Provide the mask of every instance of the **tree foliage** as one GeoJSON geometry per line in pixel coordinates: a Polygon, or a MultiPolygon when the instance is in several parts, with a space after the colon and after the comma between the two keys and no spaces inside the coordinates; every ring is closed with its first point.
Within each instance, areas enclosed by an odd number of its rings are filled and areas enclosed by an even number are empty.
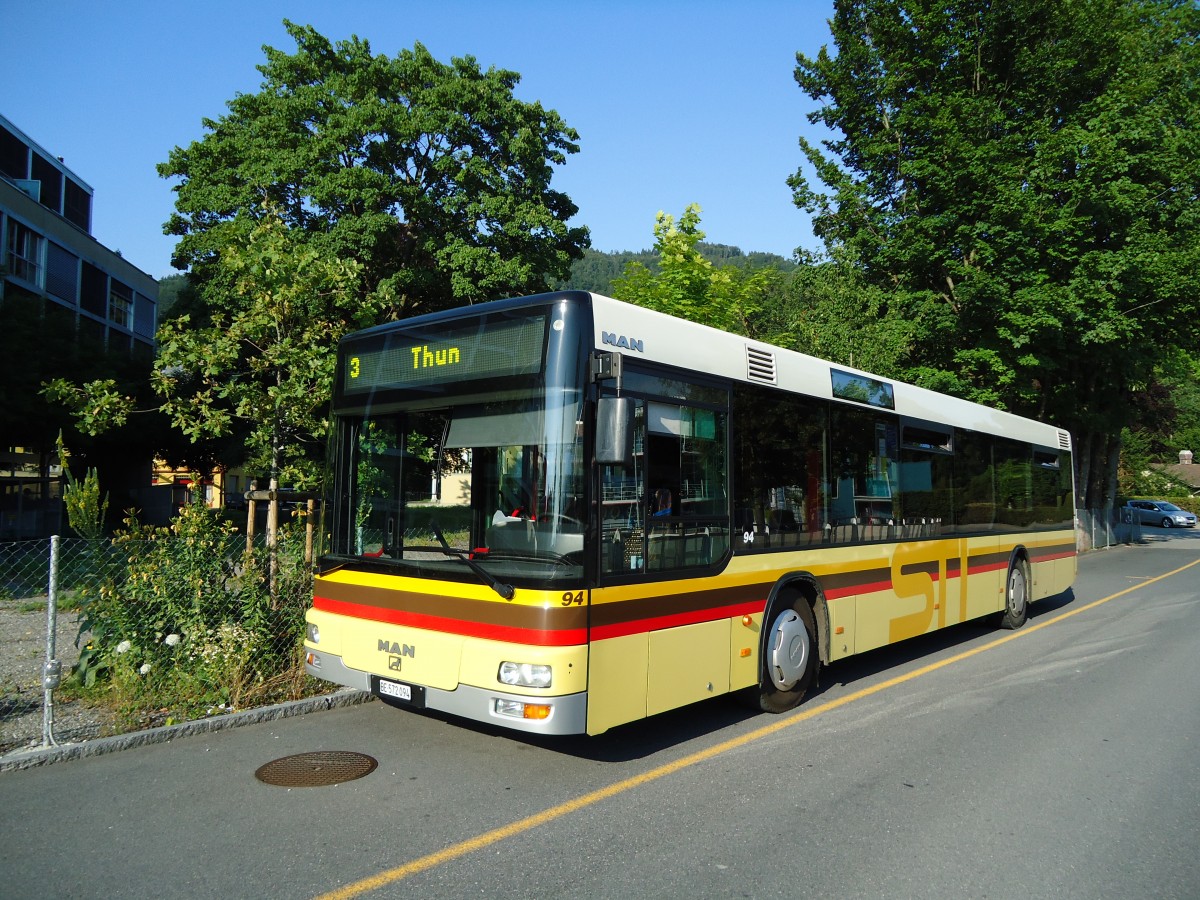
{"type": "Polygon", "coordinates": [[[363,265],[362,290],[385,298],[392,317],[517,293],[532,293],[565,276],[587,242],[586,229],[566,225],[577,209],[567,196],[551,188],[552,169],[577,150],[577,134],[553,111],[513,96],[520,76],[508,70],[482,70],[471,56],[440,63],[419,43],[393,57],[374,54],[365,39],[331,42],[312,28],[284,22],[298,49],[292,54],[267,46],[261,91],[235,96],[223,118],[203,120],[207,132],[201,140],[172,151],[158,173],[178,180],[176,208],[165,229],[180,238],[173,261],[178,268],[190,268],[203,285],[224,248],[268,208],[328,258],[355,259],[363,265]]]}
{"type": "MultiPolygon", "coordinates": [[[[180,237],[173,262],[189,274],[166,285],[170,312],[161,319],[154,385],[160,407],[194,444],[187,464],[204,468],[214,452],[228,453],[229,440],[245,445],[246,451],[224,459],[302,483],[313,479],[311,451],[320,448],[333,371],[333,354],[340,334],[391,318],[507,295],[539,291],[565,276],[588,242],[586,229],[566,225],[577,210],[566,195],[551,188],[553,169],[577,150],[577,136],[554,111],[515,98],[516,72],[480,68],[471,56],[438,63],[420,43],[394,57],[374,54],[363,39],[331,42],[313,29],[286,22],[296,53],[266,47],[261,91],[235,96],[222,118],[204,120],[205,137],[173,151],[158,173],[176,181],[176,208],[165,230],[180,237]]],[[[45,394],[72,407],[83,429],[92,435],[125,421],[136,405],[129,385],[109,377],[77,384],[58,379],[45,394]]]]}
{"type": "Polygon", "coordinates": [[[211,291],[207,318],[195,322],[189,313],[164,323],[159,329],[159,365],[153,383],[176,427],[194,441],[229,434],[237,419],[246,424],[250,467],[280,474],[287,484],[310,482],[316,477],[311,462],[323,448],[337,341],[345,332],[373,324],[382,303],[364,302],[357,296],[361,267],[355,260],[331,259],[301,240],[279,217],[269,216],[258,221],[245,243],[225,248],[216,265],[214,281],[227,286],[223,291],[211,291]]]}
{"type": "Polygon", "coordinates": [[[63,490],[63,500],[69,525],[80,538],[95,541],[104,537],[106,515],[110,496],[101,492],[97,470],[89,467],[82,482],[75,478],[69,466],[70,453],[60,433],[56,443],[57,455],[67,482],[63,490]]]}
{"type": "Polygon", "coordinates": [[[671,215],[661,212],[656,216],[654,249],[658,259],[657,272],[638,260],[628,263],[623,275],[612,284],[614,297],[671,315],[705,324],[719,329],[778,343],[788,343],[787,333],[763,333],[764,311],[770,304],[770,298],[780,296],[783,279],[779,270],[774,268],[752,269],[736,265],[715,265],[701,253],[700,244],[705,235],[700,229],[700,206],[691,203],[677,222],[671,215]]]}
{"type": "Polygon", "coordinates": [[[800,267],[791,279],[785,305],[773,313],[784,318],[779,330],[789,328],[794,336],[794,349],[828,360],[894,377],[900,377],[914,337],[915,324],[905,318],[886,290],[870,282],[847,250],[837,250],[829,260],[800,267]]]}
{"type": "Polygon", "coordinates": [[[1176,0],[1014,0],[1002,4],[985,0],[837,0],[831,27],[838,52],[798,57],[796,78],[803,91],[824,105],[809,118],[833,130],[821,147],[802,139],[803,151],[824,190],[816,190],[801,171],[790,180],[797,203],[814,214],[814,229],[829,247],[852,250],[869,282],[887,291],[887,304],[915,326],[900,374],[933,387],[1054,421],[1076,433],[1081,476],[1097,506],[1103,490],[1089,472],[1116,471],[1111,458],[1122,425],[1138,417],[1138,391],[1151,380],[1156,348],[1196,345],[1200,315],[1200,134],[1193,125],[1200,102],[1197,6],[1176,0]]]}
{"type": "MultiPolygon", "coordinates": [[[[557,284],[555,288],[592,291],[608,296],[613,295],[613,284],[621,277],[630,262],[639,262],[652,273],[658,272],[659,256],[651,250],[606,252],[589,249],[584,251],[582,258],[572,263],[569,277],[557,284]]],[[[750,270],[772,268],[784,273],[796,271],[797,263],[776,254],[758,251],[745,252],[735,246],[699,241],[696,245],[696,251],[715,266],[733,265],[750,270]]]]}
{"type": "MultiPolygon", "coordinates": [[[[245,435],[248,465],[279,476],[289,483],[302,484],[315,480],[315,460],[323,446],[337,340],[347,331],[373,323],[382,304],[362,301],[358,289],[361,268],[356,261],[329,259],[300,239],[278,216],[260,219],[240,243],[225,245],[209,276],[222,290],[209,289],[209,303],[202,316],[187,312],[160,325],[157,367],[151,379],[161,404],[155,408],[168,415],[173,425],[195,443],[228,435],[236,429],[245,435]]],[[[125,423],[133,411],[134,399],[121,393],[113,380],[101,380],[78,386],[59,378],[46,393],[74,409],[82,429],[93,435],[125,423]]]]}

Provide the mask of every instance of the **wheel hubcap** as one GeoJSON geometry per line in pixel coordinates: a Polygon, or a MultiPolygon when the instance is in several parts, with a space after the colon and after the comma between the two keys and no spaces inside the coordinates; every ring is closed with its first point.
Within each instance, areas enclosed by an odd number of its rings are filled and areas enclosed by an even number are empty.
{"type": "Polygon", "coordinates": [[[799,614],[794,610],[787,610],[776,618],[772,628],[771,650],[769,656],[770,674],[773,684],[780,690],[791,690],[803,676],[808,666],[808,661],[811,650],[808,630],[799,614]]]}
{"type": "Polygon", "coordinates": [[[1013,569],[1010,579],[1009,594],[1009,609],[1015,615],[1019,615],[1026,605],[1026,586],[1024,574],[1019,566],[1013,569]]]}

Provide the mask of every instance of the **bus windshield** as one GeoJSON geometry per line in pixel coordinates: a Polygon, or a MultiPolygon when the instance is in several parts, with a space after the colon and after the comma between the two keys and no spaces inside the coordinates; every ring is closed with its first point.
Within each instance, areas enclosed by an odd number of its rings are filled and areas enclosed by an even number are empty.
{"type": "Polygon", "coordinates": [[[467,398],[441,408],[404,410],[339,417],[338,468],[342,483],[333,524],[331,555],[387,564],[413,574],[437,577],[511,579],[525,583],[574,581],[582,578],[585,512],[581,391],[563,388],[549,395],[538,392],[521,397],[467,398]]]}

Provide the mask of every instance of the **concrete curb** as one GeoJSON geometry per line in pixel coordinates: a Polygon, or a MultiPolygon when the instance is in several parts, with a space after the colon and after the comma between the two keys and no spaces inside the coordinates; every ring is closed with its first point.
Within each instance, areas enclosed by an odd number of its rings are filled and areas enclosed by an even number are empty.
{"type": "Polygon", "coordinates": [[[179,738],[211,733],[228,729],[298,716],[329,709],[360,704],[374,699],[369,692],[347,689],[330,694],[254,709],[104,738],[100,738],[79,743],[17,751],[0,758],[0,773],[44,766],[66,761],[107,754],[147,745],[167,742],[179,738]]]}

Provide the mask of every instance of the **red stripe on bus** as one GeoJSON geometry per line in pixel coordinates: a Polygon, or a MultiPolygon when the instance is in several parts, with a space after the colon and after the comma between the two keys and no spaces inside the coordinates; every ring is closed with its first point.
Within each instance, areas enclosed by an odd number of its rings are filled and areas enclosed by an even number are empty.
{"type": "MultiPolygon", "coordinates": [[[[827,600],[834,600],[854,596],[894,590],[894,581],[890,580],[867,582],[825,588],[824,595],[827,600]]],[[[1008,568],[1006,562],[971,565],[968,570],[968,577],[1008,568]]],[[[963,577],[960,569],[947,568],[946,577],[947,581],[963,577]]],[[[935,571],[924,572],[934,584],[941,580],[940,572],[935,571]]],[[[1037,561],[1060,557],[1041,557],[1037,561]]]]}
{"type": "Polygon", "coordinates": [[[746,615],[761,613],[764,607],[765,600],[667,615],[644,619],[630,620],[592,628],[592,640],[598,640],[621,637],[673,627],[695,624],[746,615]]]}
{"type": "Polygon", "coordinates": [[[854,584],[836,588],[828,588],[824,590],[824,595],[827,600],[833,600],[856,595],[891,590],[892,584],[890,580],[867,583],[854,584]]]}
{"type": "MultiPolygon", "coordinates": [[[[587,635],[584,629],[550,631],[482,624],[344,602],[315,596],[313,605],[315,609],[346,616],[471,637],[541,646],[571,646],[587,643],[587,635]]],[[[764,600],[617,623],[592,629],[592,640],[605,639],[763,612],[764,600]]]]}
{"type": "Polygon", "coordinates": [[[1042,555],[1035,555],[1033,561],[1036,563],[1051,561],[1061,559],[1073,558],[1077,554],[1073,551],[1068,551],[1064,552],[1042,555]]]}
{"type": "Polygon", "coordinates": [[[573,646],[587,643],[587,629],[577,628],[553,631],[480,623],[352,603],[316,596],[313,603],[315,609],[356,618],[463,636],[538,646],[573,646]]]}

